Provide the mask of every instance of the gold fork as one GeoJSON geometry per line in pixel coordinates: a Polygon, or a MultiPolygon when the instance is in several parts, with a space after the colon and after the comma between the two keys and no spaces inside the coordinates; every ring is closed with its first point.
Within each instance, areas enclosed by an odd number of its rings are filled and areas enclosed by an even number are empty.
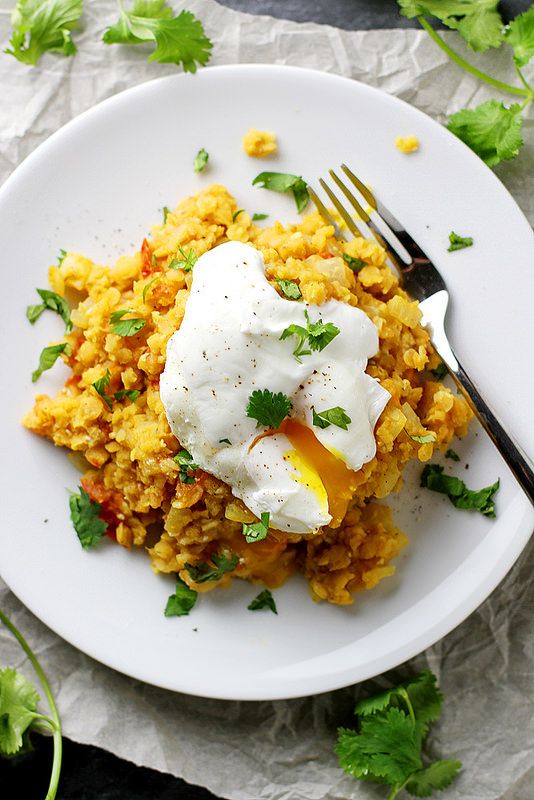
{"type": "MultiPolygon", "coordinates": [[[[429,331],[432,343],[458,386],[470,403],[478,418],[530,500],[534,505],[534,473],[532,465],[516,443],[511,438],[486,403],[460,363],[448,340],[445,329],[445,318],[449,300],[449,294],[443,278],[427,256],[398,220],[380,202],[369,189],[344,163],[341,168],[352,187],[347,186],[333,170],[328,170],[332,179],[359,217],[368,227],[377,240],[385,247],[398,270],[403,287],[413,299],[418,300],[423,316],[421,321],[429,331]]],[[[327,183],[321,178],[320,184],[352,235],[356,237],[362,236],[355,220],[327,183]]],[[[334,226],[337,237],[344,238],[330,212],[313,189],[308,187],[310,196],[325,222],[334,226]]]]}

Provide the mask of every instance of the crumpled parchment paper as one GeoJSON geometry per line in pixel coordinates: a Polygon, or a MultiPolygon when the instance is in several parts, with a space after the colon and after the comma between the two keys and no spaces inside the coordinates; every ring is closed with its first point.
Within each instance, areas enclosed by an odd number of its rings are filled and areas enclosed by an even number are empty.
{"type": "MultiPolygon", "coordinates": [[[[333,754],[336,726],[353,724],[352,710],[357,694],[404,679],[420,669],[430,667],[437,675],[446,698],[443,716],[428,740],[428,753],[435,757],[454,757],[464,761],[464,771],[447,792],[449,800],[526,800],[534,796],[534,642],[533,627],[534,549],[531,545],[489,599],[458,628],[426,652],[392,673],[365,684],[310,698],[260,703],[218,701],[171,693],[131,680],[93,661],[57,637],[25,609],[0,580],[0,604],[31,643],[51,681],[61,713],[65,735],[78,742],[95,744],[135,763],[171,773],[231,800],[342,800],[386,797],[385,788],[357,782],[342,773],[333,754]]],[[[215,46],[211,63],[264,62],[305,66],[352,77],[402,97],[440,121],[463,106],[474,105],[499,94],[454,67],[422,31],[408,30],[357,32],[236,13],[209,0],[172,1],[175,8],[187,7],[201,18],[215,46]]],[[[175,67],[147,63],[143,48],[107,47],[99,42],[103,30],[117,15],[114,0],[91,0],[86,6],[83,30],[75,37],[80,51],[74,59],[47,56],[32,70],[4,55],[0,56],[0,183],[43,140],[73,117],[103,99],[132,85],[176,71],[175,67]]],[[[533,118],[525,123],[526,148],[516,162],[501,165],[497,171],[530,220],[534,222],[534,198],[528,187],[534,173],[533,118]]],[[[12,665],[36,680],[20,649],[6,630],[0,628],[0,665],[12,665]]],[[[485,56],[492,73],[513,83],[513,69],[503,50],[485,56]]],[[[0,45],[3,51],[9,38],[9,0],[0,0],[0,45]]]]}

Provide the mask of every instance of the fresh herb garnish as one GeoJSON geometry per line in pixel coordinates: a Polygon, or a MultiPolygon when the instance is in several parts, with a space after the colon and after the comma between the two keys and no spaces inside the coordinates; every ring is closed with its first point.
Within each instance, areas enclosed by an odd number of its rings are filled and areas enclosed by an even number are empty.
{"type": "Polygon", "coordinates": [[[343,254],[343,259],[352,271],[358,272],[366,266],[368,266],[366,262],[358,258],[351,256],[348,254],[343,254]]]}
{"type": "Polygon", "coordinates": [[[289,192],[293,193],[298,213],[302,212],[309,202],[309,195],[306,183],[301,176],[284,173],[272,172],[262,172],[252,181],[252,185],[257,185],[263,188],[282,193],[289,192]]]}
{"type": "Polygon", "coordinates": [[[72,39],[71,33],[76,27],[82,13],[83,0],[18,0],[11,17],[13,29],[9,45],[5,52],[13,56],[23,63],[34,66],[46,50],[70,57],[76,53],[76,47],[72,39]]]}
{"type": "Polygon", "coordinates": [[[463,237],[457,234],[453,230],[449,235],[449,243],[448,252],[452,252],[469,247],[473,245],[474,241],[472,237],[463,237]]]}
{"type": "Polygon", "coordinates": [[[470,490],[462,480],[456,477],[443,474],[443,467],[435,464],[426,464],[421,476],[421,486],[447,495],[455,507],[462,509],[470,509],[478,511],[485,516],[491,518],[496,518],[494,496],[500,485],[499,479],[493,484],[478,491],[470,490]]]}
{"type": "Polygon", "coordinates": [[[231,441],[227,438],[224,438],[219,440],[219,443],[225,443],[229,445],[231,445],[231,441]]]}
{"type": "Polygon", "coordinates": [[[207,151],[203,148],[198,151],[198,152],[194,159],[193,166],[195,172],[198,173],[202,172],[206,167],[209,159],[209,155],[207,151]]]}
{"type": "Polygon", "coordinates": [[[473,109],[464,109],[452,115],[448,123],[447,128],[478,154],[488,166],[492,167],[504,160],[509,160],[516,157],[523,143],[521,132],[522,127],[521,106],[517,103],[507,107],[502,102],[495,100],[489,100],[473,109]]]}
{"type": "Polygon", "coordinates": [[[421,444],[434,443],[438,440],[434,432],[430,432],[430,433],[422,435],[413,435],[409,434],[411,439],[421,444]]]}
{"type": "Polygon", "coordinates": [[[169,208],[165,206],[163,208],[163,224],[166,224],[168,217],[169,214],[171,213],[169,208]]]}
{"type": "Polygon", "coordinates": [[[232,222],[235,222],[237,218],[240,214],[244,212],[244,210],[245,209],[241,208],[235,211],[232,217],[232,222]]]}
{"type": "Polygon", "coordinates": [[[146,324],[146,320],[139,318],[122,319],[125,315],[132,312],[128,309],[121,309],[111,313],[110,318],[110,327],[112,332],[123,337],[129,337],[134,335],[140,331],[146,324]]]}
{"type": "Polygon", "coordinates": [[[239,561],[238,555],[234,555],[228,556],[223,553],[219,554],[214,554],[211,558],[211,564],[206,562],[201,561],[194,565],[186,563],[185,568],[188,572],[192,580],[196,583],[202,583],[220,580],[226,572],[230,572],[235,569],[239,561]]]}
{"type": "Polygon", "coordinates": [[[434,375],[437,380],[441,380],[448,374],[448,370],[444,362],[440,362],[436,368],[429,370],[434,375]]]}
{"type": "Polygon", "coordinates": [[[251,601],[247,607],[248,610],[254,611],[264,609],[270,609],[273,613],[278,614],[275,601],[270,590],[266,589],[261,592],[251,601]]]}
{"type": "Polygon", "coordinates": [[[194,606],[197,600],[198,593],[192,589],[177,575],[175,593],[169,597],[163,614],[167,617],[188,615],[190,611],[194,606]]]}
{"type": "Polygon", "coordinates": [[[260,521],[251,524],[247,523],[243,523],[242,532],[247,543],[253,543],[265,539],[268,533],[270,516],[270,512],[261,512],[260,521]]]}
{"type": "Polygon", "coordinates": [[[348,425],[352,421],[343,408],[337,406],[321,412],[316,412],[314,408],[312,408],[312,421],[313,425],[322,429],[328,428],[331,424],[348,431],[348,425]]]}
{"type": "Polygon", "coordinates": [[[148,291],[150,288],[154,283],[154,282],[158,280],[158,279],[157,275],[154,279],[153,277],[143,288],[142,295],[143,304],[144,303],[146,302],[146,298],[148,291]]]}
{"type": "Polygon", "coordinates": [[[59,252],[59,255],[57,259],[58,262],[58,266],[61,266],[67,254],[67,251],[61,248],[59,252]]]}
{"type": "Polygon", "coordinates": [[[31,750],[30,734],[34,728],[47,728],[53,735],[53,760],[50,780],[46,796],[47,800],[55,800],[61,769],[62,747],[61,724],[57,707],[49,683],[37,658],[23,636],[7,616],[0,609],[0,620],[17,640],[38,675],[45,692],[50,710],[49,717],[37,711],[39,696],[34,686],[20,673],[10,668],[0,669],[0,756],[11,757],[31,750]]]}
{"type": "Polygon", "coordinates": [[[168,268],[171,269],[181,269],[185,272],[188,272],[192,270],[198,259],[195,252],[192,248],[186,253],[181,245],[178,250],[182,257],[182,259],[175,258],[169,263],[168,268]]]}
{"type": "Polygon", "coordinates": [[[70,352],[70,347],[67,342],[64,342],[59,344],[48,346],[43,349],[40,355],[39,364],[37,369],[32,372],[32,382],[36,382],[43,372],[51,368],[56,362],[59,356],[64,352],[67,356],[70,352]]]}
{"type": "Polygon", "coordinates": [[[194,463],[192,455],[186,450],[182,448],[172,459],[180,466],[179,479],[182,483],[191,484],[195,482],[195,477],[189,474],[191,472],[199,469],[199,465],[194,463]]]}
{"type": "Polygon", "coordinates": [[[461,460],[459,455],[451,448],[449,448],[445,453],[445,457],[452,460],[456,462],[458,462],[461,460]]]}
{"type": "Polygon", "coordinates": [[[311,323],[309,318],[308,311],[305,309],[304,314],[306,321],[306,328],[297,324],[293,324],[284,329],[280,337],[280,341],[292,336],[297,336],[298,342],[293,354],[298,362],[301,363],[301,356],[308,355],[313,351],[322,351],[340,332],[339,328],[332,323],[324,323],[320,317],[315,323],[311,323]],[[305,349],[306,343],[310,349],[305,349]]]}
{"type": "Polygon", "coordinates": [[[525,67],[534,55],[534,4],[528,10],[514,18],[507,27],[504,33],[504,41],[513,48],[514,54],[514,62],[518,68],[525,67]]]}
{"type": "Polygon", "coordinates": [[[131,402],[135,402],[141,394],[141,391],[137,390],[131,390],[121,389],[114,393],[114,398],[119,401],[125,398],[129,399],[131,402]]]}
{"type": "Polygon", "coordinates": [[[43,302],[39,304],[28,306],[26,312],[27,319],[33,324],[37,321],[43,312],[48,309],[54,311],[64,320],[66,332],[71,331],[73,326],[70,317],[70,308],[65,299],[58,294],[52,291],[44,289],[36,289],[43,302]]]}
{"type": "Polygon", "coordinates": [[[106,393],[106,389],[109,387],[111,376],[109,369],[107,369],[105,375],[93,382],[92,385],[100,396],[101,396],[108,406],[111,411],[112,409],[112,398],[106,393]]]}
{"type": "Polygon", "coordinates": [[[392,788],[387,800],[393,800],[402,789],[421,797],[430,795],[434,789],[439,790],[449,785],[461,767],[461,762],[454,760],[439,760],[425,767],[422,757],[422,743],[428,732],[428,724],[438,719],[441,713],[442,695],[431,672],[425,671],[411,681],[359,701],[355,708],[355,713],[359,718],[358,730],[342,728],[338,729],[338,742],[335,750],[341,767],[353,777],[387,784],[392,788]]]}
{"type": "Polygon", "coordinates": [[[258,424],[274,429],[278,428],[284,419],[289,413],[292,407],[292,401],[282,392],[274,393],[267,389],[263,390],[254,390],[249,397],[246,409],[247,416],[257,420],[258,424]]]}
{"type": "Polygon", "coordinates": [[[173,16],[173,9],[166,4],[165,0],[134,0],[130,10],[125,9],[122,2],[119,3],[120,17],[118,21],[104,32],[103,41],[107,44],[123,44],[134,45],[151,42],[157,45],[147,60],[181,65],[186,72],[196,72],[197,65],[205,65],[209,60],[212,43],[206,36],[202,24],[191,12],[182,10],[177,16],[173,16]]]}
{"type": "Polygon", "coordinates": [[[70,515],[73,525],[81,544],[84,549],[90,549],[96,546],[101,540],[106,532],[108,525],[99,515],[102,507],[100,503],[92,500],[87,492],[80,486],[80,494],[71,493],[69,500],[70,515]]]}
{"type": "Polygon", "coordinates": [[[402,14],[409,18],[417,17],[422,15],[435,17],[448,27],[458,31],[472,49],[481,52],[493,47],[499,47],[502,41],[503,22],[497,10],[498,0],[442,0],[399,0],[402,14]]]}
{"type": "Polygon", "coordinates": [[[252,221],[259,221],[267,219],[269,215],[264,213],[254,213],[252,217],[252,221]]]}
{"type": "Polygon", "coordinates": [[[289,299],[298,300],[302,297],[302,294],[299,286],[296,282],[292,280],[276,279],[277,283],[280,287],[285,297],[289,299]]]}

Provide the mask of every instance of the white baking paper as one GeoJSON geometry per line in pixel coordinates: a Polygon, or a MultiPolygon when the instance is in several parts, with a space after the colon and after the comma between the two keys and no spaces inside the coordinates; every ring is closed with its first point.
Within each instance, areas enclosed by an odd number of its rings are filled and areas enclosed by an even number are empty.
{"type": "MultiPolygon", "coordinates": [[[[533,626],[534,550],[530,546],[501,585],[469,619],[432,648],[394,672],[366,684],[310,698],[272,702],[232,702],[201,699],[164,691],[135,681],[102,666],[62,641],[27,611],[0,581],[0,605],[28,638],[50,679],[59,705],[65,735],[78,742],[97,745],[135,763],[174,774],[230,800],[340,800],[386,797],[385,788],[354,781],[339,770],[333,750],[337,726],[353,724],[352,710],[357,694],[406,678],[426,666],[436,672],[446,699],[442,721],[435,726],[428,743],[430,756],[460,758],[465,769],[445,795],[450,800],[527,800],[534,797],[534,645],[533,626]]],[[[214,45],[212,64],[260,62],[305,66],[355,78],[405,99],[440,121],[461,107],[472,106],[499,94],[454,67],[422,31],[408,30],[352,32],[237,13],[208,0],[172,1],[174,8],[188,7],[202,19],[214,45]]],[[[70,119],[101,100],[128,87],[175,71],[176,67],[147,62],[143,48],[107,47],[100,43],[102,31],[118,14],[113,0],[86,0],[83,30],[76,36],[79,52],[73,59],[45,55],[37,68],[30,69],[5,55],[0,55],[0,183],[41,142],[70,119]]],[[[534,200],[530,186],[534,172],[534,122],[525,123],[526,147],[516,161],[502,165],[496,170],[530,220],[534,222],[534,200]]],[[[35,679],[18,646],[4,628],[0,630],[0,665],[10,664],[35,679]]],[[[483,57],[493,74],[513,82],[513,70],[504,50],[483,57]]],[[[9,39],[9,0],[0,0],[0,44],[3,51],[9,39]]]]}

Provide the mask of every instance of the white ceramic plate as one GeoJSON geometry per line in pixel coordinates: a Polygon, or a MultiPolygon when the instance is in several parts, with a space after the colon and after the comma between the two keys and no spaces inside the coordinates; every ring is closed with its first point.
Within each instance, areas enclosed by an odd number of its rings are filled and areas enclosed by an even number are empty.
{"type": "Polygon", "coordinates": [[[450,335],[466,366],[510,430],[532,453],[534,428],[531,423],[532,371],[525,369],[527,327],[531,326],[533,233],[515,203],[491,171],[459,141],[438,124],[405,103],[354,81],[306,70],[269,66],[228,66],[154,81],[117,95],[75,119],[38,148],[12,176],[0,193],[0,237],[4,267],[2,315],[2,530],[0,536],[0,573],[18,597],[55,632],[99,661],[149,683],[194,694],[229,699],[283,698],[321,692],[371,677],[406,660],[447,633],[483,601],[511,567],[526,542],[534,520],[532,509],[483,433],[474,429],[466,441],[455,446],[463,461],[446,465],[476,489],[501,477],[497,520],[454,509],[446,497],[417,488],[418,467],[394,502],[398,520],[411,537],[411,545],[397,561],[398,574],[344,609],[311,602],[303,580],[296,577],[275,593],[279,614],[251,613],[245,607],[259,589],[241,582],[203,597],[189,617],[166,619],[162,612],[174,580],[153,575],[144,552],[129,553],[107,541],[94,552],[83,552],[69,522],[67,489],[77,486],[78,475],[64,452],[22,429],[17,422],[37,392],[53,392],[61,386],[67,371],[59,364],[33,387],[29,379],[43,345],[63,334],[60,319],[46,313],[33,328],[25,320],[25,306],[36,301],[35,287],[46,286],[46,270],[63,247],[105,262],[138,247],[149,223],[160,221],[162,208],[214,181],[225,183],[245,208],[290,221],[296,217],[292,199],[250,186],[259,171],[269,169],[302,174],[311,182],[343,159],[368,181],[439,266],[453,294],[450,335]],[[264,162],[245,157],[240,140],[250,126],[277,131],[280,155],[264,162]],[[405,157],[392,144],[398,134],[416,134],[422,142],[419,153],[405,157]],[[450,230],[475,237],[475,247],[452,254],[446,252],[450,230]],[[201,146],[210,152],[209,170],[195,176],[191,160],[201,146]]]}

